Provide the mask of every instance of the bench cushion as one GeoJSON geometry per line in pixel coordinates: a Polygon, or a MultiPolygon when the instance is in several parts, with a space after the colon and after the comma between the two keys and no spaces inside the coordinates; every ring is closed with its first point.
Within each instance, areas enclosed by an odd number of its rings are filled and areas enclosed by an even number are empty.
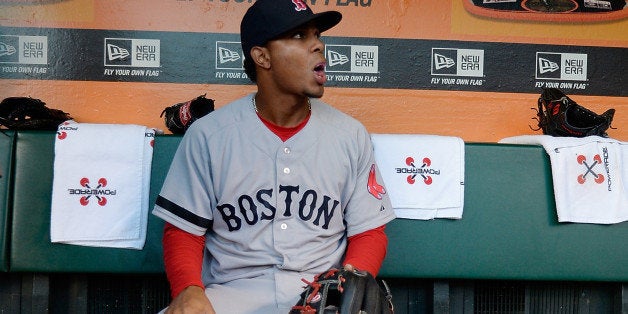
{"type": "Polygon", "coordinates": [[[10,224],[9,220],[10,206],[10,198],[12,187],[11,183],[12,173],[13,150],[15,135],[14,131],[3,130],[0,134],[0,271],[4,272],[8,270],[8,262],[9,228],[10,224]]]}
{"type": "MultiPolygon", "coordinates": [[[[11,271],[56,272],[142,273],[163,273],[163,264],[161,242],[163,223],[159,218],[149,214],[146,244],[142,250],[87,247],[55,243],[50,243],[50,210],[54,155],[55,132],[43,132],[26,131],[18,133],[16,145],[15,179],[10,262],[11,271]]],[[[151,180],[149,204],[153,204],[158,193],[180,138],[175,136],[158,136],[155,141],[151,180]]]]}
{"type": "MultiPolygon", "coordinates": [[[[466,143],[465,198],[463,220],[440,219],[429,221],[396,219],[387,226],[389,241],[388,253],[380,273],[381,277],[402,278],[549,280],[596,281],[628,281],[628,251],[624,242],[628,237],[628,223],[608,225],[557,223],[549,159],[542,147],[534,146],[481,143],[466,143]]],[[[163,273],[161,241],[163,222],[150,214],[147,241],[143,250],[96,248],[50,243],[49,227],[54,143],[54,132],[23,132],[17,134],[14,176],[15,175],[10,263],[12,271],[56,272],[142,273],[163,273]]],[[[156,137],[151,180],[150,204],[154,203],[181,137],[166,135],[156,137]]]]}
{"type": "Polygon", "coordinates": [[[388,254],[380,274],[388,277],[487,279],[616,281],[628,281],[628,222],[612,225],[561,223],[557,220],[549,158],[541,146],[471,143],[466,145],[465,162],[465,198],[463,219],[422,221],[402,219],[396,219],[387,226],[389,241],[388,254]]]}

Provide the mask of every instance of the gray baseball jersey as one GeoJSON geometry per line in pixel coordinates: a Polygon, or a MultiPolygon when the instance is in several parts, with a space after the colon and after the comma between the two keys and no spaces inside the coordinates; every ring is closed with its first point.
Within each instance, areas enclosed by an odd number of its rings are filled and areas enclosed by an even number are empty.
{"type": "MultiPolygon", "coordinates": [[[[203,280],[208,287],[236,285],[237,280],[246,280],[249,287],[253,278],[274,278],[276,290],[257,292],[269,294],[268,299],[280,305],[294,304],[298,297],[301,278],[311,279],[314,274],[340,265],[346,246],[347,237],[381,226],[394,219],[394,213],[376,166],[370,137],[363,125],[351,117],[317,99],[311,99],[311,116],[305,127],[286,142],[282,141],[264,125],[252,108],[253,93],[219,109],[196,121],[185,134],[176,153],[153,211],[155,215],[192,234],[206,235],[206,250],[204,255],[203,280]],[[288,279],[292,284],[283,284],[288,279]]],[[[242,296],[233,303],[246,302],[247,298],[242,296]]]]}

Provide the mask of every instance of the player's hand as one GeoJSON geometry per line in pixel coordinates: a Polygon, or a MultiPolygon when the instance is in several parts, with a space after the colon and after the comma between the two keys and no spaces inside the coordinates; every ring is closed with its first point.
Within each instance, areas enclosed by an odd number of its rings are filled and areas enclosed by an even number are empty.
{"type": "Polygon", "coordinates": [[[196,286],[189,286],[182,291],[171,303],[165,312],[165,314],[216,314],[210,302],[205,293],[203,288],[196,286]]]}
{"type": "Polygon", "coordinates": [[[354,271],[355,269],[353,265],[349,264],[346,264],[342,267],[346,270],[349,271],[354,271]]]}

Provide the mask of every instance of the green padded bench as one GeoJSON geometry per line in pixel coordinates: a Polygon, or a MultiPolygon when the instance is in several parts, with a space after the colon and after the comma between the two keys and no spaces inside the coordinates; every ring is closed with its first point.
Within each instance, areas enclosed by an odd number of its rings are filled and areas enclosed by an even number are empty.
{"type": "MultiPolygon", "coordinates": [[[[55,132],[23,131],[17,133],[15,155],[15,173],[10,262],[10,272],[60,272],[83,273],[163,273],[161,241],[163,222],[153,215],[149,216],[146,244],[142,250],[87,247],[54,243],[50,243],[50,210],[53,170],[55,132]]],[[[172,157],[180,139],[176,137],[160,137],[156,139],[151,173],[150,198],[149,203],[153,204],[165,176],[172,157]]]]}
{"type": "Polygon", "coordinates": [[[541,146],[469,143],[465,145],[465,197],[463,218],[459,220],[448,220],[440,219],[429,221],[397,219],[388,225],[389,247],[386,259],[380,273],[382,277],[413,278],[534,280],[592,281],[628,282],[628,222],[611,225],[561,223],[557,220],[549,158],[541,146]]]}
{"type": "Polygon", "coordinates": [[[13,149],[15,136],[15,132],[4,130],[0,134],[0,272],[4,272],[8,271],[8,261],[9,253],[8,249],[9,241],[9,230],[10,224],[9,220],[10,206],[10,197],[12,190],[11,180],[12,176],[13,149]]]}
{"type": "MultiPolygon", "coordinates": [[[[556,217],[549,159],[540,146],[475,143],[467,143],[466,147],[465,200],[463,220],[440,219],[429,221],[397,219],[388,225],[389,245],[388,252],[380,276],[392,278],[494,279],[547,280],[628,281],[628,223],[605,225],[558,223],[556,217]]],[[[10,271],[55,272],[145,273],[163,272],[161,241],[163,222],[150,214],[146,246],[143,250],[96,248],[49,243],[50,198],[55,134],[46,132],[19,132],[16,138],[14,195],[10,261],[10,271]]],[[[150,199],[152,205],[173,155],[181,136],[157,136],[155,140],[150,199]]]]}

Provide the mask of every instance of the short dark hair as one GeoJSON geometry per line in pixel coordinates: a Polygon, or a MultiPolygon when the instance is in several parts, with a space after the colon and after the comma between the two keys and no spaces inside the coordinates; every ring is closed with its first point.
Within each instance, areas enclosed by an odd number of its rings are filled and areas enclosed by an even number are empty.
{"type": "Polygon", "coordinates": [[[257,78],[256,75],[256,69],[255,64],[253,61],[251,57],[245,57],[243,64],[244,70],[247,75],[252,82],[255,83],[257,78]]]}

